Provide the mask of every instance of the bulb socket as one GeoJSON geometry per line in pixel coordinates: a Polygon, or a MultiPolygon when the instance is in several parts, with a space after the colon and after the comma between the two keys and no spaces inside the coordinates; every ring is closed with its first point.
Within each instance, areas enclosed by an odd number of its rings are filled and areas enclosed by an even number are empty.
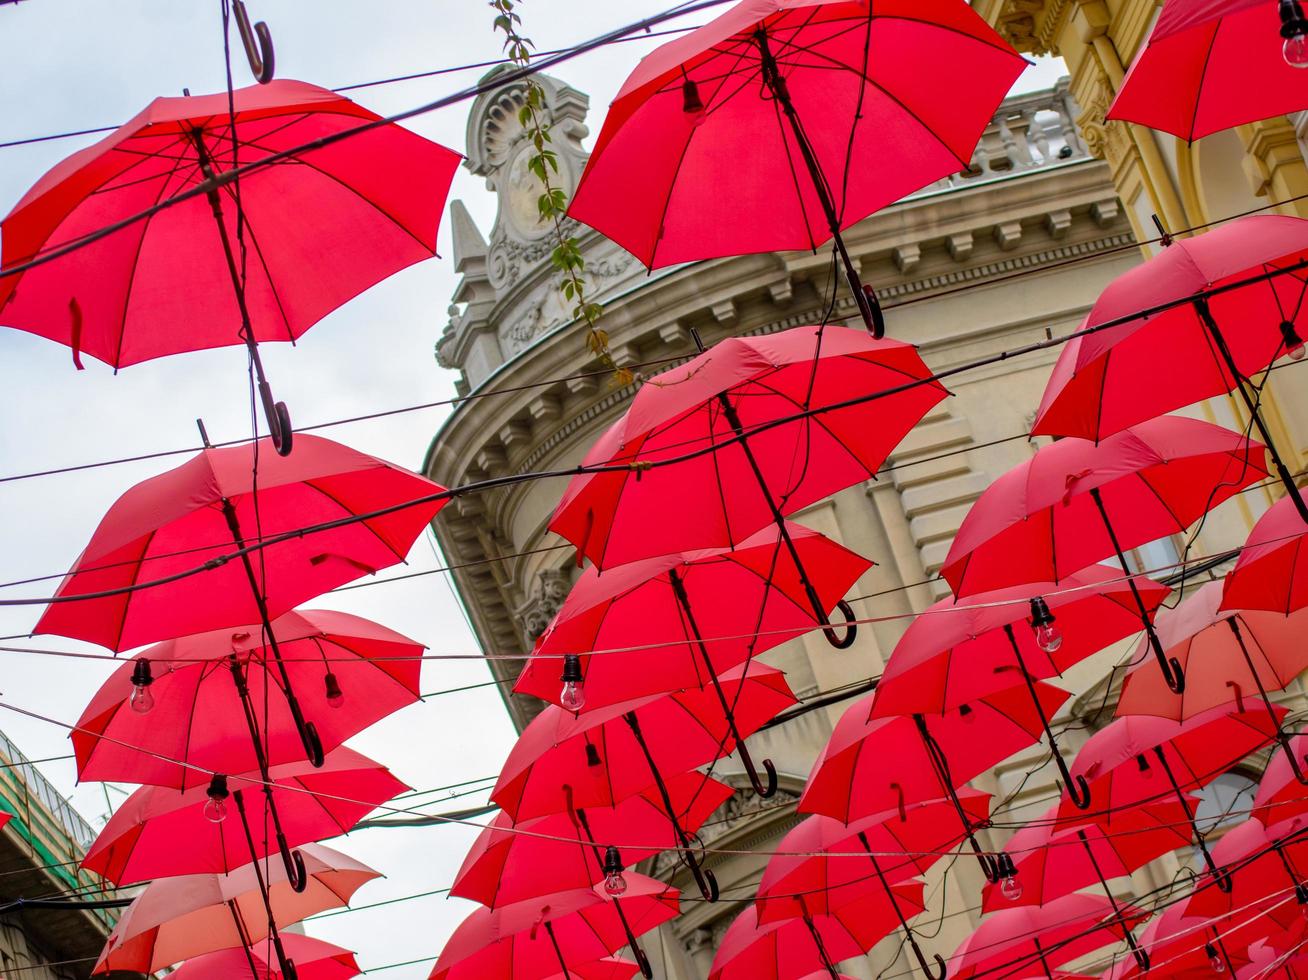
{"type": "Polygon", "coordinates": [[[1030,599],[1030,620],[1032,628],[1037,628],[1052,625],[1056,619],[1043,597],[1038,596],[1030,599]]]}
{"type": "Polygon", "coordinates": [[[1285,39],[1300,37],[1308,34],[1308,19],[1304,17],[1304,12],[1299,0],[1279,0],[1279,14],[1281,22],[1280,36],[1285,39]]]}
{"type": "Polygon", "coordinates": [[[1280,324],[1280,331],[1282,335],[1284,347],[1288,350],[1303,345],[1304,341],[1298,334],[1295,325],[1291,321],[1283,320],[1280,324]]]}
{"type": "Polygon", "coordinates": [[[625,871],[625,867],[621,859],[619,850],[616,846],[610,845],[606,847],[602,865],[603,872],[606,876],[619,875],[625,871]]]}
{"type": "Polygon", "coordinates": [[[325,674],[324,681],[326,698],[331,701],[342,699],[343,695],[338,679],[334,673],[329,671],[325,674]]]}
{"type": "Polygon", "coordinates": [[[573,654],[566,654],[564,658],[562,675],[560,679],[562,683],[581,683],[584,681],[579,655],[573,654]]]}
{"type": "Polygon", "coordinates": [[[588,767],[594,768],[599,767],[602,763],[597,747],[592,743],[587,742],[585,746],[586,763],[588,767]]]}
{"type": "Polygon", "coordinates": [[[683,98],[683,111],[688,114],[697,114],[704,111],[704,105],[699,92],[697,82],[687,77],[684,81],[682,86],[683,98]]]}
{"type": "Polygon", "coordinates": [[[143,688],[148,688],[154,682],[151,665],[149,660],[145,658],[139,658],[134,663],[131,680],[134,687],[143,688]]]}
{"type": "Polygon", "coordinates": [[[1296,883],[1294,888],[1296,901],[1298,905],[1303,906],[1308,905],[1308,887],[1302,883],[1296,883]]]}
{"type": "Polygon", "coordinates": [[[207,790],[207,795],[209,799],[217,801],[225,801],[230,795],[227,782],[227,777],[222,774],[214,774],[207,790]]]}

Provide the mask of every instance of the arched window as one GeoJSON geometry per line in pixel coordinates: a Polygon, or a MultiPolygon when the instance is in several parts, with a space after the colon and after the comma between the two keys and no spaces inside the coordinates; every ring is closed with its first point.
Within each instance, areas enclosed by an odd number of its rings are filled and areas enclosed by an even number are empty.
{"type": "Polygon", "coordinates": [[[1258,783],[1240,772],[1231,771],[1221,775],[1195,794],[1200,799],[1195,813],[1197,827],[1207,836],[1220,835],[1220,831],[1248,819],[1258,783]]]}

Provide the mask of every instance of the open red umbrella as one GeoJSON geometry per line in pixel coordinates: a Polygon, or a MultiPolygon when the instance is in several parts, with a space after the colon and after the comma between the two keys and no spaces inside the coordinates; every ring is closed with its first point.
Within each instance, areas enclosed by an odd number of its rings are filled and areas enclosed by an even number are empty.
{"type": "MultiPolygon", "coordinates": [[[[588,710],[647,695],[694,687],[713,687],[729,724],[734,711],[717,681],[718,674],[821,624],[815,620],[799,572],[776,527],[766,527],[735,548],[679,553],[629,563],[601,574],[594,566],[585,571],[538,642],[514,689],[578,711],[580,697],[588,710]],[[560,656],[565,680],[580,672],[564,698],[560,683],[560,656]]],[[[805,567],[813,570],[811,580],[824,610],[833,609],[871,562],[801,525],[786,522],[786,531],[805,567]]],[[[764,786],[739,735],[733,733],[741,760],[756,791],[765,798],[775,793],[776,776],[770,760],[764,762],[769,782],[764,786]]]]}
{"type": "Polygon", "coordinates": [[[111,817],[83,858],[82,866],[119,885],[178,875],[226,872],[280,850],[293,884],[302,874],[289,872],[293,854],[288,848],[346,833],[370,811],[408,789],[385,768],[344,746],[330,753],[321,769],[301,761],[271,768],[271,785],[262,785],[258,773],[213,777],[209,785],[181,792],[165,787],[144,787],[131,794],[111,817]],[[266,796],[276,801],[275,811],[264,808],[266,796]],[[268,813],[279,815],[270,827],[268,813]],[[233,804],[238,816],[228,816],[233,804]]]}
{"type": "Polygon", "coordinates": [[[640,964],[619,957],[608,957],[585,964],[568,966],[567,973],[559,972],[553,974],[545,980],[628,980],[640,971],[640,964]]]}
{"type": "Polygon", "coordinates": [[[189,959],[167,976],[176,980],[294,980],[347,980],[361,973],[353,952],[322,940],[289,932],[282,939],[284,951],[294,965],[293,973],[284,971],[275,959],[269,960],[267,948],[259,944],[226,948],[189,959]]]}
{"type": "Polygon", "coordinates": [[[733,751],[734,730],[746,737],[796,701],[781,671],[759,663],[745,663],[718,678],[727,700],[733,705],[734,727],[727,723],[715,692],[697,688],[620,703],[577,716],[556,706],[547,707],[524,730],[506,760],[490,798],[516,820],[596,806],[609,806],[654,787],[659,793],[685,859],[705,898],[714,901],[718,889],[711,873],[702,871],[690,849],[694,839],[680,823],[680,817],[667,791],[667,778],[715,760],[733,751]]]}
{"type": "MultiPolygon", "coordinates": [[[[1035,679],[1048,679],[1137,630],[1140,622],[1134,597],[1140,596],[1147,611],[1154,611],[1170,590],[1142,575],[1128,581],[1104,566],[1093,566],[1055,582],[1037,583],[939,601],[914,620],[895,648],[878,683],[873,713],[877,717],[916,714],[939,714],[975,699],[1009,688],[1025,687],[1038,711],[1040,706],[1031,687],[1035,679]]],[[[1072,780],[1047,717],[1040,715],[1044,733],[1064,781],[1087,808],[1091,804],[1082,787],[1072,780]]]]}
{"type": "Polygon", "coordinates": [[[1237,920],[1243,915],[1252,915],[1256,906],[1262,911],[1255,916],[1263,921],[1250,926],[1260,937],[1295,925],[1308,907],[1308,841],[1302,832],[1295,832],[1286,837],[1273,837],[1257,818],[1248,818],[1232,826],[1214,846],[1213,857],[1223,865],[1237,868],[1233,875],[1234,887],[1228,891],[1209,888],[1196,890],[1185,905],[1186,915],[1210,918],[1229,916],[1237,920]]]}
{"type": "Polygon", "coordinates": [[[145,886],[119,917],[92,973],[124,972],[150,975],[185,959],[228,947],[263,942],[273,932],[316,913],[346,905],[359,887],[380,876],[379,872],[321,844],[304,844],[300,849],[309,883],[303,891],[294,891],[279,864],[255,862],[227,873],[161,878],[145,886]]]}
{"type": "MultiPolygon", "coordinates": [[[[1098,439],[1180,407],[1236,390],[1244,401],[1288,493],[1298,500],[1294,479],[1275,446],[1259,412],[1257,402],[1243,381],[1263,370],[1284,353],[1302,358],[1308,322],[1308,268],[1268,277],[1269,273],[1308,262],[1308,220],[1276,215],[1252,215],[1171,244],[1149,260],[1118,277],[1100,295],[1083,326],[1114,325],[1070,340],[1060,353],[1037,414],[1033,433],[1098,439]]],[[[1308,506],[1300,505],[1300,515],[1308,523],[1308,506]]]]}
{"type": "Polygon", "coordinates": [[[1133,668],[1126,677],[1117,710],[1119,715],[1154,715],[1180,720],[1190,719],[1234,702],[1267,709],[1273,731],[1297,779],[1308,786],[1308,775],[1289,746],[1289,736],[1279,725],[1279,715],[1273,714],[1267,692],[1284,689],[1308,668],[1308,651],[1302,643],[1308,612],[1287,616],[1271,612],[1221,610],[1222,584],[1207,583],[1176,607],[1158,616],[1158,635],[1168,656],[1196,675],[1194,688],[1177,695],[1163,688],[1154,672],[1133,668]]]}
{"type": "MultiPolygon", "coordinates": [[[[989,912],[1020,905],[1041,905],[1106,879],[1127,876],[1147,863],[1169,852],[1190,848],[1192,840],[1188,820],[1190,811],[1179,803],[1162,801],[1132,808],[1114,816],[1110,829],[1097,823],[1070,826],[1060,819],[1057,804],[1012,835],[1004,849],[1011,859],[1016,873],[999,885],[988,882],[983,888],[982,911],[989,912]]],[[[1198,801],[1190,798],[1190,808],[1198,801]]]]}
{"type": "Polygon", "coordinates": [[[1308,108],[1308,76],[1301,69],[1308,66],[1307,25],[1299,0],[1167,0],[1147,41],[1133,63],[1106,117],[1112,119],[1130,120],[1193,141],[1218,131],[1308,108]]]}
{"type": "MultiPolygon", "coordinates": [[[[893,901],[880,891],[872,892],[825,915],[806,912],[766,924],[759,924],[757,905],[746,906],[728,928],[718,946],[707,980],[785,980],[810,975],[840,980],[835,964],[864,954],[894,929],[897,922],[893,901]]],[[[892,886],[893,900],[901,914],[910,919],[924,911],[921,881],[912,880],[892,886]]]]}
{"type": "MultiPolygon", "coordinates": [[[[210,631],[157,644],[121,666],[95,695],[70,734],[81,780],[125,781],[186,789],[208,783],[210,772],[249,772],[264,764],[275,765],[304,759],[304,750],[260,625],[210,631]]],[[[418,699],[422,644],[360,617],[329,610],[296,610],[283,615],[271,623],[289,676],[325,750],[330,751],[356,733],[418,699]]]]}
{"type": "Polygon", "coordinates": [[[1148,970],[1148,954],[1136,946],[1131,930],[1149,914],[1129,906],[1120,907],[1107,898],[1084,894],[1071,894],[1042,906],[1022,906],[1006,909],[985,917],[974,931],[955,951],[948,963],[950,980],[966,980],[977,975],[1027,976],[1040,972],[1049,978],[1052,969],[1111,943],[1127,940],[1143,969],[1148,970]]]}
{"type": "MultiPolygon", "coordinates": [[[[763,923],[809,914],[830,914],[856,899],[879,889],[891,906],[924,975],[943,980],[944,962],[937,957],[937,973],[933,973],[892,887],[927,870],[944,857],[965,837],[951,801],[943,799],[874,815],[849,824],[821,815],[808,816],[782,839],[765,870],[757,891],[758,920],[763,923]]],[[[966,788],[957,793],[971,826],[983,826],[989,819],[990,795],[966,788]]]]}
{"type": "Polygon", "coordinates": [[[1308,814],[1308,790],[1297,777],[1301,770],[1297,760],[1308,759],[1308,733],[1302,733],[1287,740],[1285,752],[1273,755],[1268,761],[1252,804],[1253,814],[1268,828],[1279,830],[1285,821],[1308,814]]]}
{"type": "Polygon", "coordinates": [[[79,368],[82,351],[116,368],[175,353],[245,343],[251,354],[271,431],[281,451],[290,451],[291,429],[285,406],[273,402],[258,354],[259,341],[293,341],[330,312],[398,270],[434,255],[438,224],[460,155],[396,125],[380,125],[331,144],[299,152],[231,179],[230,170],[378,120],[379,116],[328,90],[300,81],[280,80],[235,91],[233,119],[227,93],[154,99],[142,112],[102,140],[62,161],[35,184],[1,223],[0,269],[11,269],[196,187],[206,192],[155,213],[151,217],[15,276],[0,276],[0,322],[69,345],[79,368]]]}
{"type": "MultiPolygon", "coordinates": [[[[1030,582],[1061,582],[1065,576],[1114,555],[1126,576],[1131,573],[1123,551],[1172,534],[1181,534],[1213,507],[1266,476],[1261,445],[1211,423],[1185,418],[1166,417],[1145,421],[1097,443],[1080,439],[1064,439],[1042,448],[1033,457],[999,477],[972,505],[955,538],[940,573],[958,596],[1030,582]]],[[[1170,688],[1180,691],[1184,682],[1174,665],[1169,665],[1153,632],[1150,610],[1130,578],[1139,618],[1170,688]]]]}
{"type": "Polygon", "coordinates": [[[734,546],[769,524],[777,527],[818,621],[828,622],[811,570],[803,564],[783,518],[856,482],[871,478],[907,432],[947,394],[910,344],[877,340],[847,328],[807,326],[769,335],[728,339],[681,366],[650,379],[638,390],[626,414],[602,435],[585,458],[584,465],[617,469],[578,476],[570,482],[549,525],[601,569],[680,551],[734,546]]]}
{"type": "Polygon", "coordinates": [[[1091,821],[1115,828],[1117,820],[1143,804],[1165,803],[1174,797],[1186,812],[1186,817],[1208,869],[1220,889],[1230,889],[1230,876],[1219,870],[1194,819],[1194,812],[1186,792],[1208,784],[1244,757],[1275,741],[1285,709],[1248,700],[1244,706],[1232,704],[1213,708],[1182,722],[1155,716],[1134,715],[1117,718],[1088,739],[1071,766],[1072,775],[1086,781],[1097,810],[1081,815],[1067,795],[1060,806],[1060,817],[1079,824],[1091,821]]]}
{"type": "MultiPolygon", "coordinates": [[[[1177,903],[1169,906],[1145,925],[1137,940],[1138,945],[1149,953],[1152,965],[1150,976],[1163,975],[1181,980],[1204,980],[1224,971],[1234,977],[1237,968],[1249,962],[1243,948],[1248,942],[1231,933],[1228,924],[1222,922],[1220,930],[1216,923],[1203,917],[1187,916],[1184,903],[1177,903]]],[[[1113,964],[1103,975],[1103,980],[1127,980],[1144,975],[1133,958],[1125,958],[1113,964]]]]}
{"type": "MultiPolygon", "coordinates": [[[[629,866],[680,845],[656,788],[611,805],[580,808],[514,823],[507,813],[501,812],[477,837],[455,878],[449,894],[495,908],[562,890],[592,887],[605,879],[604,858],[608,847],[621,844],[621,860],[629,866]]],[[[695,771],[672,775],[664,781],[680,825],[689,834],[693,834],[734,792],[731,787],[695,771]]]]}
{"type": "Polygon", "coordinates": [[[1308,529],[1298,512],[1295,499],[1286,496],[1274,503],[1256,523],[1240,552],[1234,567],[1225,577],[1221,609],[1280,611],[1286,615],[1308,606],[1308,555],[1303,548],[1308,529]]]}
{"type": "Polygon", "coordinates": [[[859,700],[843,714],[815,762],[797,808],[801,812],[822,814],[849,824],[870,815],[944,797],[953,802],[960,825],[988,880],[999,881],[1003,869],[984,851],[974,835],[977,825],[970,819],[956,791],[963,783],[1037,741],[1042,731],[1041,715],[1052,716],[1070,695],[1048,684],[1034,684],[1039,709],[1027,691],[1014,689],[998,692],[937,716],[874,718],[875,696],[859,700]]]}
{"type": "MultiPolygon", "coordinates": [[[[615,910],[615,900],[599,886],[594,889],[575,889],[495,909],[477,908],[457,928],[444,947],[430,975],[430,980],[482,980],[491,976],[501,980],[537,980],[557,974],[587,976],[578,969],[584,964],[606,959],[624,944],[627,934],[615,910]]],[[[628,886],[620,901],[631,930],[638,936],[677,916],[680,895],[676,889],[641,875],[627,873],[628,886]]]]}
{"type": "Polygon", "coordinates": [[[881,322],[844,247],[840,231],[911,192],[969,167],[977,142],[1026,63],[962,0],[746,0],[702,27],[649,53],[626,81],[610,109],[569,212],[627,248],[651,268],[698,259],[788,249],[813,249],[833,235],[855,298],[871,330],[881,322]],[[928,79],[919,69],[927,60],[935,67],[928,79]]]}
{"type": "Polygon", "coordinates": [[[267,441],[204,451],[181,466],[133,486],[112,505],[33,631],[85,640],[118,651],[187,634],[258,622],[277,669],[288,707],[310,758],[321,758],[319,739],[300,708],[270,622],[301,603],[357,578],[403,561],[410,547],[445,501],[437,484],[408,471],[326,439],[304,435],[292,459],[273,454],[267,441]],[[301,534],[307,526],[340,521],[329,529],[301,534]],[[232,551],[263,544],[256,553],[246,552],[230,561],[232,551]]]}

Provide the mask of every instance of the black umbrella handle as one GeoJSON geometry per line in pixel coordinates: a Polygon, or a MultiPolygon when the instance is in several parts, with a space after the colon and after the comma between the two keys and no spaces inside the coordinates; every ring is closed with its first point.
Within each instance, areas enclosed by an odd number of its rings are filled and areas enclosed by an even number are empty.
{"type": "Polygon", "coordinates": [[[849,603],[842,598],[836,605],[843,618],[845,632],[843,637],[839,635],[836,629],[829,625],[825,626],[823,630],[828,642],[833,648],[841,650],[849,648],[855,641],[857,634],[857,626],[856,617],[849,603]]]}
{"type": "MultiPolygon", "coordinates": [[[[964,834],[987,881],[996,885],[1003,876],[1004,867],[1001,858],[988,854],[976,839],[974,829],[954,787],[947,760],[942,749],[930,733],[923,715],[914,713],[913,718],[929,760],[942,790],[950,800],[963,829],[964,834]]],[[[900,809],[903,813],[902,789],[900,809]]]]}
{"type": "Polygon", "coordinates": [[[275,68],[275,52],[269,29],[266,23],[261,21],[251,25],[243,0],[233,0],[232,8],[249,66],[257,82],[262,85],[273,81],[275,68]]]}

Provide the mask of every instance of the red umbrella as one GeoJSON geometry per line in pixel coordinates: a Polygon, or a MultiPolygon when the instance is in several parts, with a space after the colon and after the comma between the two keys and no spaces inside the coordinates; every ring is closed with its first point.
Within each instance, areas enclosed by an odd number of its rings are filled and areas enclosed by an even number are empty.
{"type": "Polygon", "coordinates": [[[1308,759],[1308,734],[1302,733],[1286,741],[1284,753],[1274,755],[1269,759],[1261,779],[1252,805],[1253,813],[1265,826],[1278,830],[1285,821],[1308,814],[1308,792],[1298,778],[1300,771],[1297,760],[1308,759]]]}
{"type": "MultiPolygon", "coordinates": [[[[1268,691],[1284,689],[1308,668],[1308,655],[1302,640],[1308,612],[1289,617],[1267,612],[1220,611],[1222,584],[1213,581],[1203,586],[1174,609],[1159,615],[1158,634],[1167,654],[1197,675],[1194,689],[1175,695],[1161,687],[1152,671],[1143,672],[1137,667],[1127,674],[1118,707],[1118,715],[1146,714],[1184,720],[1256,694],[1255,707],[1263,706],[1271,713],[1268,691]]],[[[1273,729],[1298,780],[1308,786],[1308,778],[1289,746],[1289,736],[1280,727],[1277,715],[1271,718],[1273,729]]]]}
{"type": "Polygon", "coordinates": [[[1261,907],[1260,923],[1250,925],[1263,937],[1271,933],[1272,926],[1283,930],[1294,925],[1304,911],[1301,907],[1308,906],[1308,883],[1299,868],[1308,869],[1308,843],[1300,831],[1283,838],[1273,837],[1258,819],[1249,818],[1232,826],[1214,846],[1212,855],[1221,865],[1239,868],[1233,875],[1234,887],[1228,891],[1208,888],[1196,890],[1185,905],[1187,915],[1213,919],[1222,916],[1234,917],[1257,906],[1261,907]]]}
{"type": "Polygon", "coordinates": [[[711,257],[791,249],[813,249],[833,235],[856,300],[870,330],[881,327],[874,299],[868,298],[840,237],[841,230],[918,189],[968,167],[979,138],[1026,63],[960,0],[892,0],[874,3],[825,0],[745,0],[700,29],[657,48],[632,72],[612,105],[568,213],[623,245],[651,268],[711,257]],[[936,68],[928,79],[919,69],[927,60],[936,68]]]}
{"type": "MultiPolygon", "coordinates": [[[[456,876],[449,894],[495,908],[562,890],[592,887],[605,879],[604,858],[608,846],[621,843],[621,859],[630,866],[680,844],[655,788],[612,805],[577,809],[514,823],[507,813],[501,812],[478,836],[456,876]]],[[[731,787],[696,772],[675,774],[664,781],[680,826],[691,835],[734,793],[731,787]]]]}
{"type": "Polygon", "coordinates": [[[568,973],[558,972],[550,976],[547,980],[628,980],[640,971],[640,964],[618,957],[609,957],[585,964],[568,966],[568,973]]]}
{"type": "Polygon", "coordinates": [[[715,693],[699,688],[620,703],[577,716],[555,706],[547,707],[529,724],[511,750],[490,797],[516,821],[582,807],[609,806],[652,787],[658,790],[685,859],[707,900],[718,893],[711,872],[702,872],[690,848],[694,840],[682,825],[667,789],[666,779],[729,754],[734,748],[732,730],[747,737],[796,701],[781,671],[759,663],[745,663],[718,678],[727,699],[734,707],[734,728],[728,725],[715,693]]]}
{"type": "Polygon", "coordinates": [[[1192,142],[1218,131],[1308,108],[1308,76],[1298,70],[1308,65],[1308,50],[1303,42],[1308,29],[1299,0],[1167,0],[1145,46],[1137,56],[1106,117],[1136,122],[1192,142]]]}
{"type": "Polygon", "coordinates": [[[235,91],[233,119],[227,93],[156,99],[136,117],[97,143],[62,161],[35,184],[1,223],[0,268],[11,269],[191,189],[203,187],[206,193],[160,211],[151,217],[20,274],[0,278],[0,322],[71,346],[78,368],[82,351],[116,368],[175,353],[245,343],[253,360],[268,422],[281,451],[290,452],[291,432],[285,405],[274,405],[257,351],[260,341],[293,341],[330,312],[389,275],[435,254],[437,227],[460,155],[395,125],[384,125],[241,174],[238,182],[225,176],[232,169],[381,118],[339,95],[305,82],[281,80],[235,91]]]}
{"type": "Polygon", "coordinates": [[[81,866],[119,885],[178,875],[225,872],[280,850],[292,883],[303,877],[296,859],[297,873],[290,872],[293,854],[288,848],[348,832],[363,816],[408,788],[386,769],[345,746],[330,753],[321,769],[299,761],[270,769],[271,785],[262,785],[258,773],[229,777],[215,776],[208,787],[196,787],[181,793],[165,787],[144,787],[134,792],[115,812],[86,853],[81,866]],[[275,799],[277,819],[270,829],[260,797],[275,799]],[[227,820],[229,796],[240,818],[227,820]]]}
{"type": "MultiPolygon", "coordinates": [[[[1161,802],[1132,808],[1113,816],[1111,830],[1097,823],[1070,826],[1059,818],[1057,804],[1013,835],[1004,848],[1013,863],[1015,874],[998,885],[989,882],[982,888],[984,913],[1020,905],[1042,905],[1105,879],[1125,877],[1159,856],[1192,846],[1188,819],[1190,810],[1178,803],[1161,802]]],[[[1198,801],[1190,797],[1188,806],[1193,807],[1198,801]]]]}
{"type": "MultiPolygon", "coordinates": [[[[832,914],[858,897],[876,892],[877,885],[891,906],[924,975],[943,980],[944,962],[937,957],[937,974],[933,974],[892,886],[927,871],[964,838],[952,802],[944,799],[871,816],[848,825],[823,815],[809,816],[783,838],[764,871],[756,899],[760,923],[810,914],[832,914]]],[[[988,823],[990,795],[966,788],[957,794],[972,827],[988,823]]]]}
{"type": "MultiPolygon", "coordinates": [[[[1170,590],[1141,575],[1128,582],[1104,566],[1093,566],[1065,578],[1061,583],[1034,583],[937,602],[911,624],[892,653],[878,685],[873,714],[877,717],[912,714],[940,714],[973,699],[1013,687],[1025,686],[1030,694],[1033,680],[1050,678],[1135,631],[1140,625],[1134,597],[1139,594],[1147,610],[1155,610],[1170,590]]],[[[1041,716],[1044,733],[1065,784],[1075,788],[1047,717],[1041,716]]],[[[1087,807],[1091,804],[1080,785],[1076,797],[1087,807]]]]}
{"type": "Polygon", "coordinates": [[[326,439],[304,435],[292,459],[273,455],[267,442],[204,451],[181,466],[132,487],[113,504],[35,628],[34,633],[57,634],[96,643],[117,651],[192,633],[259,621],[270,650],[292,715],[311,759],[323,753],[312,725],[305,722],[270,620],[344,583],[403,561],[410,547],[445,501],[440,486],[408,471],[326,439]],[[242,553],[238,561],[227,560],[234,549],[262,544],[257,554],[242,553]],[[304,527],[335,521],[344,522],[318,532],[299,534],[304,527]],[[136,587],[176,575],[185,577],[146,588],[136,587]],[[385,514],[356,521],[358,517],[386,510],[385,514]],[[185,574],[204,565],[202,573],[185,574]]]}
{"type": "MultiPolygon", "coordinates": [[[[258,625],[212,631],[155,645],[118,669],[97,692],[71,733],[81,780],[126,781],[185,789],[208,783],[208,772],[246,772],[267,764],[275,765],[304,759],[304,750],[258,625]],[[253,738],[247,736],[233,720],[244,717],[251,725],[253,738]]],[[[327,751],[379,720],[418,699],[422,645],[369,620],[336,611],[304,610],[284,614],[271,624],[289,675],[327,751]]]]}
{"type": "MultiPolygon", "coordinates": [[[[895,909],[885,895],[876,891],[827,915],[804,912],[794,917],[760,925],[757,906],[747,905],[728,928],[719,945],[707,980],[786,980],[807,975],[824,976],[840,980],[834,964],[864,954],[896,927],[895,909]]],[[[921,881],[912,880],[892,886],[893,899],[901,913],[911,918],[924,911],[921,881]]]]}
{"type": "Polygon", "coordinates": [[[956,792],[960,785],[1038,740],[1042,729],[1041,712],[1047,717],[1055,713],[1069,695],[1047,684],[1034,684],[1039,710],[1027,691],[1008,689],[928,720],[925,716],[873,718],[875,695],[856,702],[842,715],[813,767],[797,808],[800,812],[823,814],[849,824],[865,816],[947,796],[953,803],[966,837],[988,880],[999,880],[1002,869],[984,851],[974,836],[975,824],[970,820],[956,792]]]}
{"type": "Polygon", "coordinates": [[[1051,969],[1109,944],[1127,940],[1143,970],[1148,970],[1148,954],[1137,947],[1130,930],[1149,914],[1129,906],[1119,907],[1107,898],[1084,894],[1071,894],[1042,906],[1022,906],[1006,909],[986,917],[971,935],[955,950],[948,963],[950,980],[962,980],[990,973],[1006,976],[1019,976],[1039,963],[1045,976],[1051,976],[1051,969]]]}
{"type": "Polygon", "coordinates": [[[192,958],[168,975],[173,980],[294,980],[346,980],[359,975],[361,971],[352,952],[322,940],[303,935],[289,933],[282,938],[285,953],[295,966],[292,972],[282,970],[278,961],[269,959],[267,949],[259,944],[227,948],[192,958]]]}
{"type": "Polygon", "coordinates": [[[359,887],[380,876],[378,872],[330,848],[317,844],[306,844],[300,849],[309,885],[301,892],[294,891],[279,865],[248,864],[232,872],[157,879],[144,887],[120,916],[92,973],[126,972],[152,974],[185,959],[227,947],[264,942],[270,930],[290,925],[318,912],[346,905],[359,887]]]}
{"type": "Polygon", "coordinates": [[[1308,975],[1308,954],[1303,951],[1303,939],[1284,949],[1274,947],[1264,940],[1249,946],[1250,963],[1239,972],[1234,974],[1237,980],[1263,980],[1272,976],[1280,980],[1304,980],[1308,975]]]}
{"type": "MultiPolygon", "coordinates": [[[[1059,356],[1036,417],[1033,433],[1098,439],[1175,409],[1238,389],[1289,493],[1297,500],[1294,480],[1271,439],[1254,398],[1242,382],[1266,368],[1284,352],[1300,359],[1304,351],[1302,336],[1308,325],[1308,309],[1304,305],[1305,271],[1268,277],[1268,273],[1308,261],[1308,220],[1276,215],[1253,215],[1178,242],[1119,277],[1104,290],[1085,322],[1085,328],[1115,324],[1068,341],[1059,356]]],[[[1300,515],[1308,523],[1308,506],[1301,506],[1300,515]]]]}
{"type": "MultiPolygon", "coordinates": [[[[996,480],[973,504],[956,535],[941,573],[958,596],[1030,582],[1061,582],[1065,576],[1114,554],[1126,575],[1131,574],[1123,551],[1171,534],[1180,534],[1217,504],[1267,476],[1261,458],[1263,447],[1221,427],[1193,419],[1166,417],[1143,422],[1098,443],[1068,438],[1049,445],[996,480]]],[[[1167,662],[1153,632],[1149,608],[1133,586],[1139,617],[1170,687],[1181,691],[1184,679],[1167,662]]]]}
{"type": "MultiPolygon", "coordinates": [[[[583,964],[607,958],[626,941],[626,934],[615,910],[615,902],[599,888],[566,891],[496,909],[477,908],[460,925],[448,941],[430,975],[430,980],[481,980],[490,976],[505,980],[535,980],[562,971],[564,975],[587,976],[577,970],[583,964]]],[[[679,891],[645,876],[628,873],[628,888],[620,900],[629,925],[637,936],[653,929],[678,915],[679,891]]]]}
{"type": "Polygon", "coordinates": [[[1287,496],[1274,503],[1257,522],[1241,550],[1233,569],[1225,577],[1221,609],[1264,610],[1289,614],[1308,605],[1308,555],[1300,555],[1308,529],[1300,517],[1295,500],[1287,496]]]}
{"type": "MultiPolygon", "coordinates": [[[[1199,917],[1187,917],[1184,903],[1170,905],[1159,915],[1146,924],[1137,940],[1138,945],[1147,951],[1153,964],[1153,976],[1164,970],[1164,976],[1187,980],[1203,980],[1216,973],[1227,972],[1234,977],[1236,966],[1249,962],[1239,942],[1228,942],[1227,939],[1236,939],[1223,924],[1227,937],[1209,920],[1199,917]]],[[[1144,975],[1133,958],[1129,958],[1116,962],[1103,976],[1103,980],[1126,980],[1144,975]]]]}
{"type": "Polygon", "coordinates": [[[679,551],[732,547],[769,524],[777,525],[818,621],[827,622],[817,585],[799,557],[782,518],[855,483],[873,477],[898,442],[946,393],[911,345],[870,339],[866,334],[844,328],[808,326],[764,336],[732,338],[642,385],[626,414],[603,434],[584,459],[584,466],[617,468],[573,478],[549,525],[601,569],[679,551]]]}
{"type": "MultiPolygon", "coordinates": [[[[583,574],[542,636],[514,689],[577,711],[579,695],[590,710],[642,696],[680,689],[713,686],[723,712],[730,723],[733,710],[716,679],[719,673],[820,625],[813,617],[798,569],[785,548],[776,527],[766,527],[736,548],[680,553],[634,562],[600,574],[593,566],[583,574]],[[564,704],[559,681],[559,656],[566,676],[581,673],[564,704]],[[595,657],[581,651],[624,650],[595,657]]],[[[786,529],[804,567],[813,569],[812,581],[823,609],[832,609],[872,562],[802,526],[787,522],[786,529]]],[[[770,798],[776,787],[775,770],[767,760],[768,786],[761,782],[739,734],[732,732],[747,773],[759,795],[770,798]]]]}
{"type": "Polygon", "coordinates": [[[1078,754],[1071,768],[1072,775],[1085,780],[1098,808],[1097,813],[1080,817],[1068,799],[1060,806],[1060,816],[1083,823],[1090,819],[1113,826],[1119,816],[1144,803],[1164,802],[1171,796],[1182,806],[1208,868],[1221,889],[1230,889],[1230,875],[1220,872],[1194,820],[1193,809],[1185,791],[1206,785],[1243,757],[1266,746],[1276,738],[1284,708],[1249,703],[1246,708],[1235,705],[1220,706],[1182,722],[1154,716],[1121,716],[1090,737],[1078,754]]]}

